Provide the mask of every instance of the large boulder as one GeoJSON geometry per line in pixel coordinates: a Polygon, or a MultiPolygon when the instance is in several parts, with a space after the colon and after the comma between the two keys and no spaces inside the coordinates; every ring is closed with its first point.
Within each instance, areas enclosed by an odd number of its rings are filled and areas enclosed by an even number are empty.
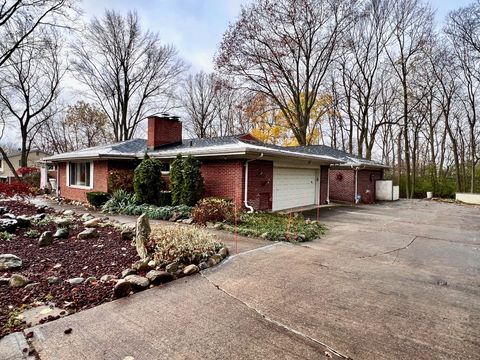
{"type": "Polygon", "coordinates": [[[42,233],[38,241],[38,246],[42,247],[51,245],[53,242],[53,235],[51,231],[46,231],[42,233]]]}
{"type": "Polygon", "coordinates": [[[147,241],[148,243],[148,238],[151,232],[151,228],[147,214],[142,214],[137,220],[136,224],[135,245],[138,254],[141,259],[144,259],[148,257],[148,252],[146,247],[147,241]]]}
{"type": "Polygon", "coordinates": [[[0,257],[0,271],[9,270],[19,268],[22,266],[22,261],[18,256],[11,254],[1,254],[0,257]]]}
{"type": "Polygon", "coordinates": [[[86,228],[86,229],[79,233],[77,236],[78,239],[87,239],[96,238],[100,235],[99,234],[95,228],[86,228]]]}
{"type": "Polygon", "coordinates": [[[85,221],[84,224],[85,227],[88,227],[93,228],[99,226],[99,225],[102,221],[102,218],[98,217],[96,218],[90,219],[85,221]]]}
{"type": "Polygon", "coordinates": [[[66,228],[70,226],[71,224],[71,220],[66,218],[56,218],[54,221],[54,222],[58,227],[62,228],[66,228]]]}
{"type": "Polygon", "coordinates": [[[16,229],[18,225],[18,221],[15,219],[0,219],[0,232],[4,232],[15,233],[16,229]]]}
{"type": "Polygon", "coordinates": [[[9,282],[9,286],[14,288],[23,287],[29,283],[31,282],[28,278],[20,274],[13,274],[10,278],[9,282]]]}

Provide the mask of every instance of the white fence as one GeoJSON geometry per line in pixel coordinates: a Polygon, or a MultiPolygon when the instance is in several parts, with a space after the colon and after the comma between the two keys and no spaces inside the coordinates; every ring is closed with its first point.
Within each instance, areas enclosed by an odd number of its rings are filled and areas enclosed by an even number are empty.
{"type": "Polygon", "coordinates": [[[394,186],[392,180],[377,180],[375,184],[376,189],[375,190],[375,199],[381,201],[394,201],[399,199],[399,186],[394,186]]]}

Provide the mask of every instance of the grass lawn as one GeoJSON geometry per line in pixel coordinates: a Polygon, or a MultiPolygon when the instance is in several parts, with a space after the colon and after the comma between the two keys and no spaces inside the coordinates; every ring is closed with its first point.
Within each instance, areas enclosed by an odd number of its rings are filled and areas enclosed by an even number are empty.
{"type": "Polygon", "coordinates": [[[274,241],[289,241],[294,242],[311,241],[325,234],[326,228],[325,226],[305,219],[303,216],[292,216],[274,213],[243,213],[238,224],[224,224],[221,228],[232,232],[236,229],[239,235],[262,237],[274,241]]]}

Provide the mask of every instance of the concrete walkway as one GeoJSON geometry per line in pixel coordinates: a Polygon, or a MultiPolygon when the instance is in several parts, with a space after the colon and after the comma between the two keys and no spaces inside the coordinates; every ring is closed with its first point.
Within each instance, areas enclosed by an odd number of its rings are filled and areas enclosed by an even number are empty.
{"type": "Polygon", "coordinates": [[[285,243],[271,243],[231,257],[220,265],[199,274],[33,328],[32,343],[40,359],[192,359],[327,359],[326,353],[335,359],[350,357],[354,359],[478,359],[480,346],[480,208],[423,201],[402,201],[394,203],[347,208],[338,208],[322,212],[322,220],[332,229],[324,238],[298,246],[285,243]],[[72,328],[72,334],[63,334],[66,328],[72,328]]]}

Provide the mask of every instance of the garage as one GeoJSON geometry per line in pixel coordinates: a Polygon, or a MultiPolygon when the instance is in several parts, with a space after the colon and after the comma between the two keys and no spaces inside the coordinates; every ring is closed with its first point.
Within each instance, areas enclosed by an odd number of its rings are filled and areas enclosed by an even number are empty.
{"type": "Polygon", "coordinates": [[[318,190],[320,185],[318,179],[318,169],[312,168],[298,168],[274,166],[273,170],[272,209],[274,211],[298,207],[313,205],[318,203],[318,190]]]}

